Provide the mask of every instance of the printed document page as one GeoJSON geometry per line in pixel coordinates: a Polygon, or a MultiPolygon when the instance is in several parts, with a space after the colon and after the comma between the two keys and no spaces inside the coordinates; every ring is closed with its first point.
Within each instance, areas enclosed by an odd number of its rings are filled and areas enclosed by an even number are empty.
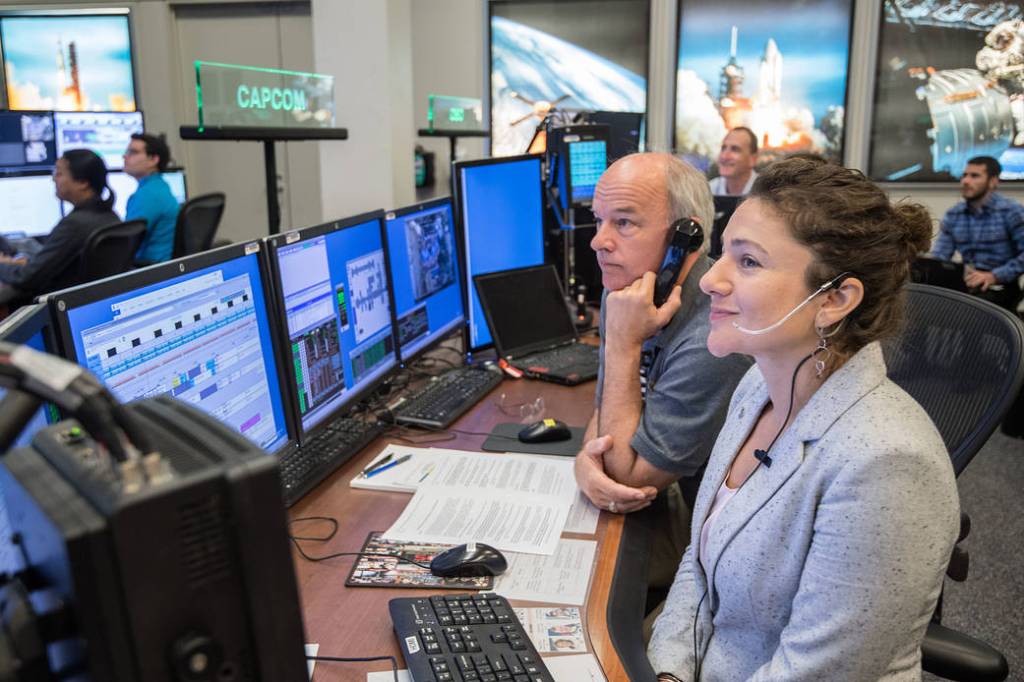
{"type": "Polygon", "coordinates": [[[387,539],[455,544],[475,541],[491,545],[503,551],[550,555],[554,553],[576,494],[572,460],[513,454],[496,455],[450,451],[444,467],[438,466],[425,481],[419,483],[415,494],[398,520],[384,535],[387,539]]]}

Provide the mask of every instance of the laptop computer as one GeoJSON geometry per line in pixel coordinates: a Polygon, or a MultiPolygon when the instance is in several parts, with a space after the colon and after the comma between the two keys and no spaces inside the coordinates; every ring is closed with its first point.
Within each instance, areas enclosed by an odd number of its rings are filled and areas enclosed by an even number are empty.
{"type": "Polygon", "coordinates": [[[942,287],[964,292],[968,291],[964,278],[964,263],[946,261],[926,256],[919,256],[911,266],[911,281],[919,283],[942,287]]]}
{"type": "Polygon", "coordinates": [[[597,347],[579,342],[577,331],[554,265],[540,265],[473,276],[474,284],[499,356],[529,377],[566,385],[574,385],[596,378],[599,364],[599,351],[597,347]]]}

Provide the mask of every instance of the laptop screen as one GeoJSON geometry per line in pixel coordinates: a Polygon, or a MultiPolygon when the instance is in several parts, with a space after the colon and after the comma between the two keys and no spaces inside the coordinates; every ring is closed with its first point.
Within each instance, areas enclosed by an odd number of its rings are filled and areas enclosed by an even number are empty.
{"type": "Polygon", "coordinates": [[[576,339],[576,331],[554,265],[545,265],[477,276],[474,280],[496,345],[501,356],[515,356],[560,343],[565,343],[576,339]]]}

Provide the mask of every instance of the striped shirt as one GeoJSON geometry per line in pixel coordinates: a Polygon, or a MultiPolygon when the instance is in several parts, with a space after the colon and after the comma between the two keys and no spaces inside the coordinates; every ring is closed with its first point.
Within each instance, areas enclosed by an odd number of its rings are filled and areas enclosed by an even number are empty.
{"type": "Polygon", "coordinates": [[[1024,274],[1024,205],[993,192],[984,204],[976,210],[971,209],[966,201],[962,201],[947,211],[942,221],[939,234],[932,249],[932,256],[944,260],[950,260],[955,250],[960,253],[965,264],[970,264],[979,270],[991,271],[998,282],[1009,282],[1024,274]]]}

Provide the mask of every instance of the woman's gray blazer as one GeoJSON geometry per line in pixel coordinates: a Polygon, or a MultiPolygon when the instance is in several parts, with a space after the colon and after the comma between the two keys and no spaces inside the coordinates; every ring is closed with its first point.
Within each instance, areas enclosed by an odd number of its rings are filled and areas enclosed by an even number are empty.
{"type": "Polygon", "coordinates": [[[920,644],[939,595],[943,576],[959,527],[959,505],[953,470],[941,438],[923,409],[887,377],[880,346],[874,342],[860,351],[823,383],[770,451],[771,467],[759,466],[723,509],[708,540],[706,574],[693,549],[715,496],[737,454],[769,400],[766,385],[756,364],[745,376],[733,396],[725,424],[712,453],[694,508],[691,538],[662,613],[655,625],[648,652],[655,672],[670,672],[685,680],[694,680],[694,640],[702,658],[700,680],[920,680],[920,644]]]}

